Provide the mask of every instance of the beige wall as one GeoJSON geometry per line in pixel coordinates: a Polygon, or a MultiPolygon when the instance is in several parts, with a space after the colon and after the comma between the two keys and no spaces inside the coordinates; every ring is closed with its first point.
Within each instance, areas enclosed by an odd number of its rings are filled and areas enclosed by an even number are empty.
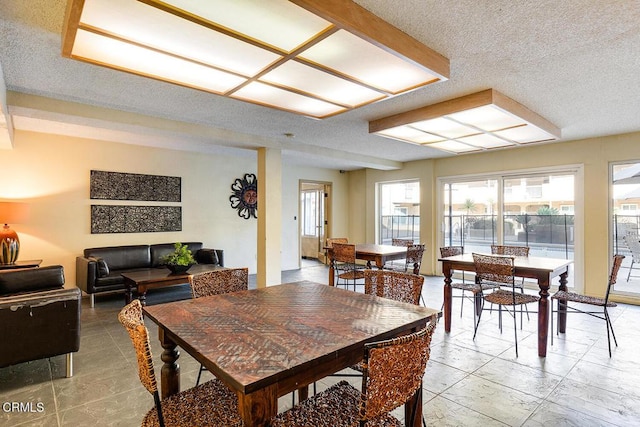
{"type": "MultiPolygon", "coordinates": [[[[14,149],[1,151],[5,185],[0,186],[0,200],[25,199],[32,205],[29,223],[13,225],[22,241],[20,260],[43,258],[45,265],[64,264],[68,284],[75,284],[75,258],[85,247],[194,240],[203,241],[206,246],[224,249],[227,266],[248,266],[253,274],[256,267],[256,220],[243,220],[229,207],[230,184],[245,173],[256,173],[256,158],[253,152],[235,157],[231,155],[208,155],[28,132],[16,131],[14,149]],[[143,233],[91,235],[90,227],[89,171],[93,169],[137,173],[181,176],[182,180],[183,231],[170,233],[143,233]]],[[[577,223],[576,238],[582,239],[584,252],[576,249],[576,276],[587,294],[602,294],[607,278],[609,256],[609,162],[640,159],[640,132],[564,143],[550,144],[441,159],[410,162],[400,171],[361,170],[344,174],[332,170],[284,165],[282,173],[282,269],[298,268],[300,255],[297,239],[299,223],[298,200],[299,183],[301,179],[333,183],[333,236],[348,236],[352,242],[375,242],[376,182],[417,179],[421,182],[421,239],[430,249],[439,247],[437,184],[439,177],[573,165],[579,165],[585,178],[577,183],[576,198],[583,204],[584,222],[577,223]]],[[[423,274],[439,274],[436,250],[427,251],[422,270],[423,274]]]]}
{"type": "MultiPolygon", "coordinates": [[[[229,155],[210,155],[30,132],[16,131],[14,149],[0,150],[5,180],[0,189],[0,200],[23,199],[30,204],[30,217],[27,223],[13,225],[21,238],[20,260],[43,259],[43,265],[60,264],[64,266],[67,286],[75,286],[75,257],[81,254],[84,248],[116,245],[158,243],[181,241],[201,241],[208,247],[225,249],[225,264],[232,267],[247,266],[252,274],[256,272],[257,240],[257,221],[241,219],[229,205],[230,185],[246,173],[256,173],[257,158],[254,152],[247,151],[236,157],[229,155]],[[91,169],[135,173],[178,176],[182,177],[182,199],[183,227],[181,232],[110,234],[90,234],[90,220],[89,177],[91,169]]],[[[297,241],[298,179],[309,179],[333,182],[336,195],[334,202],[335,229],[345,233],[349,223],[342,214],[347,208],[348,176],[332,170],[285,166],[282,174],[283,188],[282,269],[298,268],[299,256],[297,241]]],[[[96,204],[132,204],[133,202],[92,201],[96,204]]],[[[143,205],[163,204],[154,202],[134,202],[143,205]]]]}
{"type": "MultiPolygon", "coordinates": [[[[609,229],[609,162],[640,159],[640,133],[620,135],[569,142],[540,145],[513,150],[504,150],[487,153],[455,156],[441,159],[410,162],[401,170],[388,172],[370,170],[357,172],[358,181],[363,182],[364,194],[351,191],[351,212],[366,212],[367,223],[351,221],[351,235],[365,235],[367,241],[373,242],[375,238],[375,186],[377,182],[420,178],[422,196],[421,211],[421,237],[430,249],[439,247],[438,230],[438,203],[437,194],[438,178],[503,171],[516,171],[540,168],[571,166],[579,166],[584,177],[576,183],[576,204],[582,204],[583,221],[576,220],[576,239],[583,244],[576,248],[576,286],[591,295],[603,295],[609,271],[610,250],[609,229]]],[[[439,274],[439,266],[437,262],[437,251],[429,250],[424,260],[422,268],[422,274],[439,274]]],[[[638,300],[625,299],[626,301],[640,303],[638,300]]]]}

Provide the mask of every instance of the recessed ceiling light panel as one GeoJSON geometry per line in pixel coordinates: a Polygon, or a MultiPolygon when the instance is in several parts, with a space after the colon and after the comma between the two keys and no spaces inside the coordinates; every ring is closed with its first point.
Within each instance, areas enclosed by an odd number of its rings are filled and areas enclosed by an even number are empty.
{"type": "Polygon", "coordinates": [[[63,56],[263,105],[317,118],[324,118],[449,78],[449,60],[350,0],[212,0],[206,1],[184,0],[69,0],[63,31],[63,56]],[[279,101],[267,93],[281,93],[283,100],[279,101]],[[259,98],[251,98],[252,93],[260,94],[259,98]]]}
{"type": "Polygon", "coordinates": [[[477,150],[484,150],[514,146],[533,142],[552,141],[561,137],[561,130],[548,121],[517,102],[492,89],[484,91],[420,108],[369,122],[369,132],[388,137],[391,130],[395,138],[415,143],[415,129],[434,135],[443,136],[447,141],[428,145],[450,152],[459,153],[477,150]]]}

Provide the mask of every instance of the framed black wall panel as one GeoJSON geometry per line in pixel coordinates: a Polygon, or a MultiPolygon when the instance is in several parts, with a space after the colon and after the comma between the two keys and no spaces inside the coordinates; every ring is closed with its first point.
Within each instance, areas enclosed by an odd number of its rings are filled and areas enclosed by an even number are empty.
{"type": "Polygon", "coordinates": [[[90,199],[111,200],[155,201],[176,202],[181,202],[181,177],[114,172],[91,170],[90,175],[90,199]]]}
{"type": "Polygon", "coordinates": [[[182,231],[182,208],[179,206],[140,206],[118,205],[91,205],[91,234],[121,233],[159,232],[178,231],[182,231]]]}

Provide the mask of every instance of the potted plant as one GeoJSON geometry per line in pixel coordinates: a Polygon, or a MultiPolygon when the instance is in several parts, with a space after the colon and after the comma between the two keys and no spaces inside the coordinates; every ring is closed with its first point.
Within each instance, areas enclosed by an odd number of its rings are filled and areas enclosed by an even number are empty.
{"type": "Polygon", "coordinates": [[[186,245],[181,244],[179,241],[174,244],[174,252],[162,258],[163,265],[165,265],[173,274],[186,272],[192,265],[197,264],[191,252],[186,245]]]}

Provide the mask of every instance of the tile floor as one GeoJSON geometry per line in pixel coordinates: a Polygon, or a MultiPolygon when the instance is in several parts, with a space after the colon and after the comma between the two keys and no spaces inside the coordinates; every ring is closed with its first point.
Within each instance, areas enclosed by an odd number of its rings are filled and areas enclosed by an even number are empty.
{"type": "MultiPolygon", "coordinates": [[[[459,314],[460,299],[455,299],[452,332],[445,336],[442,324],[437,328],[424,380],[424,414],[428,426],[640,426],[640,369],[637,362],[640,348],[640,307],[621,305],[612,310],[619,345],[609,359],[604,322],[581,315],[569,316],[568,335],[556,338],[545,359],[537,357],[536,322],[534,317],[518,333],[520,357],[515,357],[512,326],[508,318],[502,335],[497,326],[497,313],[484,313],[477,338],[473,341],[472,306],[466,301],[462,319],[459,314]]],[[[71,379],[64,378],[64,357],[61,356],[0,369],[0,426],[139,426],[144,413],[152,407],[152,398],[138,381],[134,352],[127,334],[115,318],[122,305],[122,294],[98,297],[95,309],[89,308],[88,301],[83,301],[81,350],[75,357],[75,374],[71,379]],[[7,402],[33,402],[33,411],[19,413],[7,411],[7,402]],[[37,402],[41,402],[43,411],[38,411],[37,402]]],[[[302,269],[283,273],[283,282],[307,279],[326,283],[327,267],[306,261],[302,269]]],[[[442,277],[427,277],[423,292],[427,306],[439,308],[442,302],[442,277]]],[[[151,304],[189,296],[189,289],[185,286],[151,292],[147,301],[151,304]]],[[[194,384],[199,364],[183,351],[180,359],[183,387],[194,384]]],[[[160,348],[153,322],[148,322],[157,369],[161,366],[160,348]]],[[[280,408],[285,409],[291,405],[290,395],[280,399],[280,408]]],[[[339,379],[333,377],[319,383],[320,390],[339,379]]],[[[251,277],[250,286],[255,286],[255,278],[251,277]]]]}

